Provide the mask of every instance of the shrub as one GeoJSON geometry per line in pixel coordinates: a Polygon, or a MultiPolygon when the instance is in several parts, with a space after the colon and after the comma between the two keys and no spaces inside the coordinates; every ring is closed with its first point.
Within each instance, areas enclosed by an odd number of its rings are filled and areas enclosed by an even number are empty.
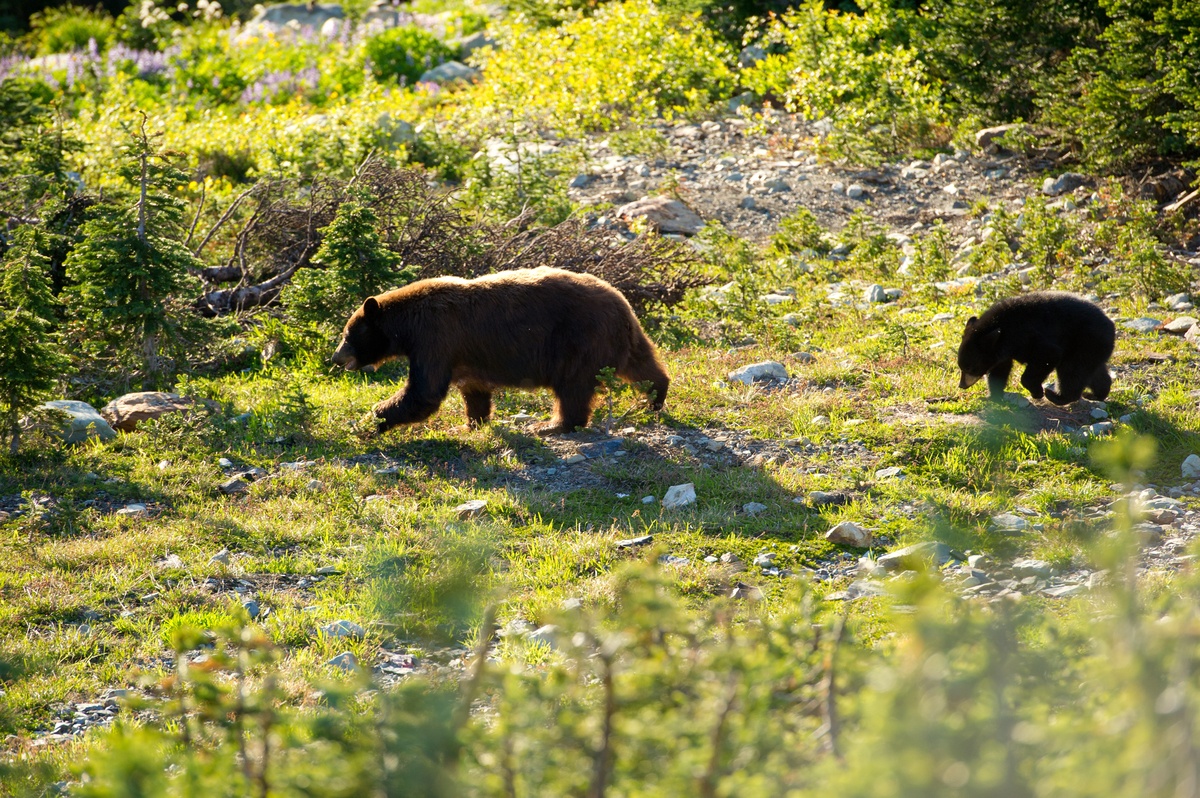
{"type": "Polygon", "coordinates": [[[13,244],[0,262],[0,440],[8,439],[10,455],[18,452],[21,431],[19,422],[22,415],[44,399],[69,369],[71,359],[63,353],[61,337],[56,328],[56,314],[59,308],[50,291],[49,260],[44,253],[48,246],[46,234],[33,227],[25,226],[17,231],[13,244]]]}
{"type": "Polygon", "coordinates": [[[396,80],[409,85],[415,83],[425,71],[453,57],[454,51],[434,35],[414,26],[404,26],[390,29],[369,38],[364,45],[367,62],[376,78],[382,80],[396,80]]]}
{"type": "Polygon", "coordinates": [[[827,11],[819,0],[809,1],[769,22],[761,36],[770,51],[765,59],[742,73],[742,83],[760,95],[779,99],[788,110],[801,113],[809,119],[831,119],[844,148],[880,148],[886,151],[929,144],[944,117],[935,83],[931,81],[915,49],[894,42],[895,19],[881,2],[864,2],[862,15],[827,11]]]}
{"type": "Polygon", "coordinates": [[[648,0],[630,0],[607,4],[592,17],[577,18],[556,29],[540,30],[519,19],[500,31],[501,46],[484,63],[484,81],[470,91],[470,119],[482,129],[510,131],[514,121],[567,133],[613,129],[661,115],[667,118],[695,113],[712,102],[728,96],[733,88],[732,51],[696,15],[675,19],[648,0]]]}
{"type": "Polygon", "coordinates": [[[339,327],[366,298],[388,289],[402,286],[413,280],[417,271],[413,268],[403,268],[399,256],[384,247],[377,231],[378,218],[369,206],[351,199],[340,206],[332,222],[320,231],[322,244],[313,257],[315,268],[302,269],[282,295],[290,315],[299,322],[317,327],[339,327]]]}
{"type": "Polygon", "coordinates": [[[1200,151],[1200,73],[1196,68],[1196,46],[1200,39],[1200,7],[1193,3],[1162,0],[1135,3],[1128,0],[1102,0],[1103,9],[1113,18],[1094,46],[1077,48],[1062,67],[1051,89],[1039,101],[1047,122],[1080,141],[1085,159],[1104,168],[1124,167],[1153,156],[1194,155],[1200,151]]]}
{"type": "Polygon", "coordinates": [[[37,42],[37,52],[42,55],[87,49],[93,43],[101,51],[106,49],[115,32],[113,19],[105,12],[74,5],[48,8],[32,15],[30,21],[33,36],[37,42]]]}

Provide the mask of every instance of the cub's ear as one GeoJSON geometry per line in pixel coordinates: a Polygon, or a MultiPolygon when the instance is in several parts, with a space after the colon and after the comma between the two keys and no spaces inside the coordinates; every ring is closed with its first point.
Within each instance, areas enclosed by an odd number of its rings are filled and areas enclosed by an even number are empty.
{"type": "Polygon", "coordinates": [[[973,316],[968,319],[966,323],[966,327],[969,328],[973,327],[977,321],[977,317],[973,316]]]}
{"type": "Polygon", "coordinates": [[[362,309],[365,317],[370,318],[376,317],[380,311],[379,305],[375,297],[371,296],[364,301],[362,309]]]}

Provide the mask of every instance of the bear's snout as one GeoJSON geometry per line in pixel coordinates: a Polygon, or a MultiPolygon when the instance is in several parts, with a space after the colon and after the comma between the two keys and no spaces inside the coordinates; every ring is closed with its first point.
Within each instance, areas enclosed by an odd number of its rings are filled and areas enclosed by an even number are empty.
{"type": "Polygon", "coordinates": [[[335,351],[332,356],[332,360],[334,364],[344,367],[346,370],[353,371],[358,369],[358,363],[356,357],[349,351],[349,347],[343,342],[335,351]]]}
{"type": "Polygon", "coordinates": [[[982,376],[969,375],[965,372],[962,372],[960,380],[960,388],[965,389],[970,387],[980,380],[982,376]]]}

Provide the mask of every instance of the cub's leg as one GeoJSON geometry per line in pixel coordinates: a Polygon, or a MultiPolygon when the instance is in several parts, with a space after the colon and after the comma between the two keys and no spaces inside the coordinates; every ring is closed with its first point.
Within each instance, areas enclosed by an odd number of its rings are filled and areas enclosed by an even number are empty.
{"type": "Polygon", "coordinates": [[[1029,363],[1026,368],[1021,378],[1021,385],[1026,388],[1033,398],[1038,399],[1044,398],[1043,383],[1054,369],[1053,365],[1029,363]]]}
{"type": "Polygon", "coordinates": [[[1104,401],[1109,394],[1112,384],[1112,378],[1108,370],[1107,364],[1102,364],[1093,374],[1088,383],[1088,391],[1093,399],[1100,401],[1104,401]]]}
{"type": "Polygon", "coordinates": [[[1003,398],[1006,386],[1010,376],[1013,364],[1013,360],[1009,359],[1003,361],[991,369],[987,375],[987,380],[990,398],[994,400],[999,400],[1003,398]]]}
{"type": "Polygon", "coordinates": [[[492,391],[476,386],[462,386],[461,390],[464,399],[469,427],[476,428],[489,422],[492,414],[492,391]]]}
{"type": "Polygon", "coordinates": [[[1077,401],[1082,395],[1083,390],[1093,375],[1092,369],[1081,369],[1077,366],[1066,366],[1060,365],[1057,370],[1058,380],[1057,390],[1047,389],[1044,394],[1051,402],[1057,405],[1066,405],[1077,401]]]}

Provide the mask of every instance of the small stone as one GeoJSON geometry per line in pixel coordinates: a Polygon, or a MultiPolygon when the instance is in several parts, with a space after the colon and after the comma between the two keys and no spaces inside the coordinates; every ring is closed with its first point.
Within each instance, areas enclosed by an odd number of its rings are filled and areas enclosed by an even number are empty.
{"type": "Polygon", "coordinates": [[[1169,333],[1179,335],[1184,335],[1194,326],[1200,321],[1197,318],[1189,316],[1183,316],[1175,319],[1162,325],[1162,330],[1169,333]]]}
{"type": "Polygon", "coordinates": [[[1040,560],[1028,558],[1019,558],[1012,563],[1012,573],[1018,578],[1037,577],[1035,578],[1048,579],[1053,575],[1053,570],[1047,562],[1040,560]]]}
{"type": "Polygon", "coordinates": [[[1074,190],[1087,182],[1086,176],[1076,173],[1070,172],[1066,172],[1056,178],[1052,177],[1047,177],[1044,181],[1042,187],[1042,193],[1051,196],[1057,196],[1074,190]]]}
{"type": "Polygon", "coordinates": [[[991,518],[991,527],[993,530],[1005,533],[1016,533],[1026,531],[1029,527],[1029,522],[1019,516],[1012,513],[1002,513],[991,518]]]}
{"type": "Polygon", "coordinates": [[[864,298],[867,302],[875,304],[883,303],[887,301],[885,289],[880,284],[873,284],[864,291],[864,298]]]}
{"type": "Polygon", "coordinates": [[[661,196],[659,197],[646,197],[620,207],[613,213],[617,218],[628,221],[635,219],[644,219],[648,225],[662,233],[671,233],[690,236],[699,232],[704,226],[704,220],[690,208],[680,201],[661,196]]]}
{"type": "Polygon", "coordinates": [[[116,515],[127,516],[144,516],[147,512],[147,507],[145,504],[137,503],[130,503],[116,512],[116,515]]]}
{"type": "Polygon", "coordinates": [[[762,552],[755,557],[751,565],[758,567],[767,567],[773,565],[776,555],[771,552],[762,552]]]}
{"type": "Polygon", "coordinates": [[[685,483],[680,485],[671,486],[666,493],[662,501],[662,507],[665,509],[672,509],[687,506],[695,503],[697,499],[693,483],[685,483]]]}
{"type": "Polygon", "coordinates": [[[1113,433],[1115,426],[1112,421],[1101,421],[1082,428],[1085,433],[1091,436],[1098,437],[1108,435],[1113,433]]]}
{"type": "Polygon", "coordinates": [[[831,421],[826,415],[816,415],[810,422],[813,427],[822,428],[830,426],[831,421]]]}
{"type": "Polygon", "coordinates": [[[602,457],[617,454],[622,448],[624,443],[624,439],[620,437],[616,437],[606,440],[581,445],[578,450],[580,454],[589,459],[602,457]]]}
{"type": "Polygon", "coordinates": [[[251,620],[257,619],[261,612],[260,607],[257,601],[251,599],[243,602],[242,605],[251,620]]]}
{"type": "Polygon", "coordinates": [[[1183,479],[1195,479],[1200,477],[1200,455],[1195,454],[1191,454],[1181,463],[1181,474],[1183,479]]]}
{"type": "Polygon", "coordinates": [[[750,196],[745,196],[739,201],[739,207],[745,210],[758,210],[758,204],[754,197],[750,196]]]}
{"type": "Polygon", "coordinates": [[[735,381],[750,385],[757,381],[787,381],[789,376],[785,366],[777,361],[765,361],[760,363],[747,365],[729,373],[727,379],[731,382],[735,381]]]}
{"type": "Polygon", "coordinates": [[[358,662],[355,656],[352,652],[344,652],[329,660],[326,664],[340,669],[344,671],[351,672],[358,670],[358,662]]]}
{"type": "Polygon", "coordinates": [[[316,492],[322,490],[324,486],[321,481],[316,479],[311,479],[306,485],[307,490],[316,492]]]}
{"type": "Polygon", "coordinates": [[[736,582],[729,595],[732,599],[752,601],[757,601],[762,599],[762,591],[757,587],[745,584],[741,582],[736,582]]]}
{"type": "Polygon", "coordinates": [[[849,503],[850,498],[846,493],[838,492],[812,491],[808,497],[809,501],[814,507],[833,506],[841,506],[849,503]]]}
{"type": "Polygon", "coordinates": [[[155,562],[156,566],[162,569],[181,569],[184,567],[184,563],[178,555],[174,554],[169,554],[162,559],[155,562]]]}
{"type": "Polygon", "coordinates": [[[100,410],[100,415],[110,422],[114,429],[129,432],[134,430],[140,421],[158,418],[163,415],[188,409],[193,405],[193,400],[176,394],[161,392],[139,392],[124,395],[111,401],[100,410]]]}
{"type": "Polygon", "coordinates": [[[1138,332],[1148,333],[1156,330],[1160,327],[1162,323],[1160,319],[1149,317],[1140,317],[1123,323],[1122,326],[1138,332]]]}
{"type": "Polygon", "coordinates": [[[1087,587],[1083,584],[1073,584],[1071,585],[1064,585],[1047,588],[1041,591],[1043,595],[1053,598],[1065,598],[1075,596],[1087,591],[1087,587]]]}
{"type": "Polygon", "coordinates": [[[715,440],[710,440],[705,443],[705,448],[711,452],[718,452],[725,448],[725,444],[723,441],[715,440]]]}
{"type": "Polygon", "coordinates": [[[1096,407],[1090,411],[1091,417],[1095,419],[1105,419],[1109,417],[1108,412],[1104,408],[1096,407]]]}
{"type": "Polygon", "coordinates": [[[649,544],[653,541],[653,535],[644,535],[637,537],[618,541],[615,546],[619,549],[625,549],[637,547],[649,544]]]}
{"type": "Polygon", "coordinates": [[[239,476],[235,476],[218,487],[221,493],[227,495],[233,495],[241,493],[249,489],[249,482],[239,476]]]}
{"type": "Polygon", "coordinates": [[[896,478],[898,479],[904,476],[902,468],[895,466],[875,470],[874,476],[878,480],[896,478]]]}
{"type": "Polygon", "coordinates": [[[559,630],[557,626],[552,624],[548,624],[542,626],[526,635],[526,641],[533,643],[544,643],[553,646],[559,630]]]}
{"type": "Polygon", "coordinates": [[[846,190],[846,196],[850,199],[862,199],[866,194],[865,188],[859,184],[850,184],[846,190]]]}
{"type": "Polygon", "coordinates": [[[568,465],[578,464],[583,462],[587,459],[585,455],[577,453],[564,459],[564,463],[568,465]]]}
{"type": "Polygon", "coordinates": [[[970,556],[967,558],[968,566],[974,570],[982,570],[992,563],[986,554],[975,554],[970,556]]]}
{"type": "Polygon", "coordinates": [[[321,627],[321,631],[332,637],[362,639],[365,635],[365,629],[361,626],[349,620],[338,620],[321,627]]]}
{"type": "Polygon", "coordinates": [[[927,541],[902,548],[881,556],[878,560],[879,565],[890,571],[899,570],[912,570],[926,563],[931,562],[938,567],[953,558],[951,550],[945,543],[927,541]]]}
{"type": "Polygon", "coordinates": [[[568,184],[569,188],[579,189],[584,188],[591,182],[592,178],[590,175],[584,174],[578,174],[571,179],[568,184]]]}
{"type": "Polygon", "coordinates": [[[331,565],[319,567],[315,572],[315,574],[321,576],[336,575],[341,573],[341,571],[337,566],[331,565]]]}
{"type": "Polygon", "coordinates": [[[58,432],[59,436],[64,443],[71,444],[83,443],[94,436],[105,442],[116,437],[117,433],[95,408],[84,402],[69,400],[55,400],[43,403],[38,409],[54,410],[66,415],[66,420],[58,432]]]}
{"type": "Polygon", "coordinates": [[[478,499],[465,502],[455,507],[453,511],[460,520],[469,520],[480,516],[484,511],[488,502],[482,499],[478,499]]]}
{"type": "Polygon", "coordinates": [[[760,514],[768,509],[765,504],[755,502],[751,502],[744,505],[742,509],[747,515],[754,516],[760,514]]]}
{"type": "Polygon", "coordinates": [[[226,548],[224,548],[210,557],[208,561],[211,564],[217,564],[225,566],[228,566],[230,562],[230,551],[226,548]]]}
{"type": "Polygon", "coordinates": [[[869,548],[873,543],[873,536],[870,531],[850,521],[844,521],[829,529],[825,535],[825,539],[831,543],[859,548],[869,548]]]}
{"type": "Polygon", "coordinates": [[[657,499],[654,495],[647,495],[642,498],[641,502],[646,505],[653,504],[655,503],[657,499]]]}
{"type": "Polygon", "coordinates": [[[218,464],[221,468],[225,469],[234,467],[234,463],[227,458],[222,457],[218,460],[218,464]]]}

